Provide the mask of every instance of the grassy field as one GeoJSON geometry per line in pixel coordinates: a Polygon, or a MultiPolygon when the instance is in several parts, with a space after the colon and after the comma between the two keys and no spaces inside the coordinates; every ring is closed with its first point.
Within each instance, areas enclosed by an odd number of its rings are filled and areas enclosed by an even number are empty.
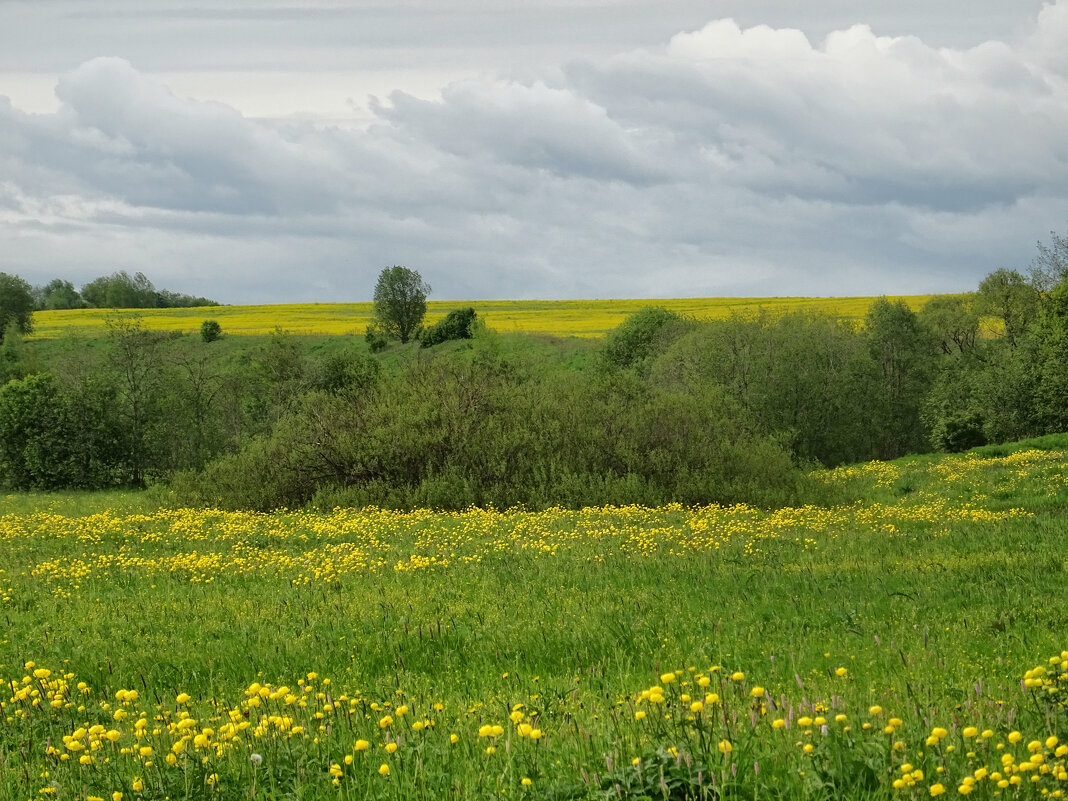
{"type": "Polygon", "coordinates": [[[769,511],[746,507],[557,509],[536,512],[473,510],[455,514],[339,509],[329,514],[279,512],[271,515],[157,508],[160,495],[8,496],[0,520],[0,602],[6,625],[0,648],[0,674],[8,684],[0,727],[0,799],[149,799],[210,798],[390,799],[577,798],[927,798],[944,793],[1011,798],[1061,797],[1068,786],[1068,608],[1065,518],[1068,505],[1068,435],[1012,447],[857,466],[813,475],[817,506],[769,511]]]}
{"type": "MultiPolygon", "coordinates": [[[[454,309],[472,305],[489,327],[503,333],[514,332],[535,333],[559,336],[601,336],[618,325],[625,317],[645,306],[658,305],[701,319],[725,318],[734,313],[756,313],[763,311],[773,314],[802,310],[830,314],[850,319],[862,319],[874,297],[848,298],[725,298],[646,300],[514,301],[429,301],[426,324],[432,324],[454,309]]],[[[205,319],[216,319],[226,334],[266,334],[279,327],[295,334],[362,334],[373,317],[373,303],[297,304],[137,310],[148,328],[188,332],[198,330],[205,319]]],[[[38,311],[34,316],[36,338],[55,338],[70,332],[96,333],[103,330],[106,320],[115,310],[38,311]]],[[[932,295],[902,297],[915,311],[923,306],[932,295]]]]}

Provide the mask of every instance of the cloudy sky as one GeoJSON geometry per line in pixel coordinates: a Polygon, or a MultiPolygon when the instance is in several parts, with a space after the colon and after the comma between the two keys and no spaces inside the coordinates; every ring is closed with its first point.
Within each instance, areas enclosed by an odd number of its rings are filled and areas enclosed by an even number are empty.
{"type": "Polygon", "coordinates": [[[418,269],[440,299],[913,294],[969,290],[997,267],[1028,267],[1037,242],[1068,227],[1068,0],[476,0],[196,0],[0,0],[0,269],[39,285],[59,276],[78,285],[115,270],[142,271],[159,287],[205,295],[230,303],[368,300],[379,270],[395,263],[418,269]]]}

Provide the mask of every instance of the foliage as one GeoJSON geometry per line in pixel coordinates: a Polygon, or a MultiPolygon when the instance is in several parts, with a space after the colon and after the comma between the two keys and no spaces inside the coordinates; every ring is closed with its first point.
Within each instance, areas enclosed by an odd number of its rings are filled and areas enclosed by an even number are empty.
{"type": "MultiPolygon", "coordinates": [[[[217,306],[216,302],[206,298],[187,295],[167,290],[157,290],[151,281],[142,273],[138,272],[131,276],[125,271],[119,271],[109,276],[101,276],[82,287],[81,297],[85,303],[93,307],[105,309],[142,309],[217,306]]],[[[53,281],[48,287],[52,287],[57,281],[53,281]]]]}
{"type": "Polygon", "coordinates": [[[379,276],[374,293],[375,320],[380,330],[388,336],[399,339],[403,345],[415,334],[421,324],[426,313],[426,301],[431,288],[422,278],[419,272],[399,265],[383,269],[379,276]]]}
{"type": "Polygon", "coordinates": [[[658,345],[662,347],[671,336],[678,334],[684,319],[671,310],[661,307],[650,306],[641,309],[628,317],[606,337],[602,350],[603,357],[608,364],[621,368],[627,368],[642,364],[653,355],[658,345]]]}
{"type": "Polygon", "coordinates": [[[21,334],[30,333],[33,329],[33,320],[34,302],[29,284],[17,276],[12,276],[0,271],[0,340],[2,340],[12,328],[21,334]]]}
{"type": "Polygon", "coordinates": [[[468,307],[467,308],[451,311],[441,320],[424,330],[420,336],[421,346],[427,348],[451,340],[470,339],[477,315],[474,308],[468,307]]]}
{"type": "Polygon", "coordinates": [[[214,342],[221,338],[222,334],[222,328],[219,322],[213,319],[208,319],[201,324],[200,331],[201,340],[206,343],[214,342]]]}
{"type": "Polygon", "coordinates": [[[39,310],[68,310],[85,308],[87,304],[70,281],[57,278],[35,292],[36,298],[36,305],[39,310]]]}
{"type": "Polygon", "coordinates": [[[388,343],[386,335],[377,323],[369,323],[366,328],[365,333],[365,341],[372,353],[378,353],[385,349],[388,343]]]}

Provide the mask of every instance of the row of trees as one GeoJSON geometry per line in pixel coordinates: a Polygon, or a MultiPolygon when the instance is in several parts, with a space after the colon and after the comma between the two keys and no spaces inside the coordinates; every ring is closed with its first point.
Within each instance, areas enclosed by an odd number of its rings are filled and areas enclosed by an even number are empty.
{"type": "Polygon", "coordinates": [[[23,281],[22,291],[30,296],[33,310],[59,310],[89,308],[129,309],[162,308],[182,308],[219,305],[215,300],[156,288],[143,273],[138,272],[131,276],[126,271],[120,271],[108,276],[101,276],[84,285],[79,292],[70,281],[58,278],[41,287],[32,287],[23,281]]]}

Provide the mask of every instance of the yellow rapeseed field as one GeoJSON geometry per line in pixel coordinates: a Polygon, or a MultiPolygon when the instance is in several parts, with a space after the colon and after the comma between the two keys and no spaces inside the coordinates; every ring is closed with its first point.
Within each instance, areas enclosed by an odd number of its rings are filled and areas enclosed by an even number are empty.
{"type": "MultiPolygon", "coordinates": [[[[426,324],[432,324],[454,309],[472,306],[490,329],[503,333],[520,332],[559,336],[602,336],[617,326],[624,318],[645,306],[660,306],[699,319],[722,319],[736,313],[747,314],[806,311],[855,320],[862,319],[874,297],[812,298],[700,298],[640,300],[466,301],[429,301],[426,324]]],[[[34,338],[55,338],[71,331],[96,334],[103,331],[107,318],[118,313],[140,315],[146,328],[190,332],[198,330],[204,319],[216,319],[226,334],[266,334],[278,328],[297,334],[362,335],[373,316],[373,303],[367,302],[204,307],[187,309],[150,309],[121,311],[97,309],[36,312],[34,338]]],[[[891,297],[905,301],[914,311],[922,307],[933,295],[891,297]]]]}

